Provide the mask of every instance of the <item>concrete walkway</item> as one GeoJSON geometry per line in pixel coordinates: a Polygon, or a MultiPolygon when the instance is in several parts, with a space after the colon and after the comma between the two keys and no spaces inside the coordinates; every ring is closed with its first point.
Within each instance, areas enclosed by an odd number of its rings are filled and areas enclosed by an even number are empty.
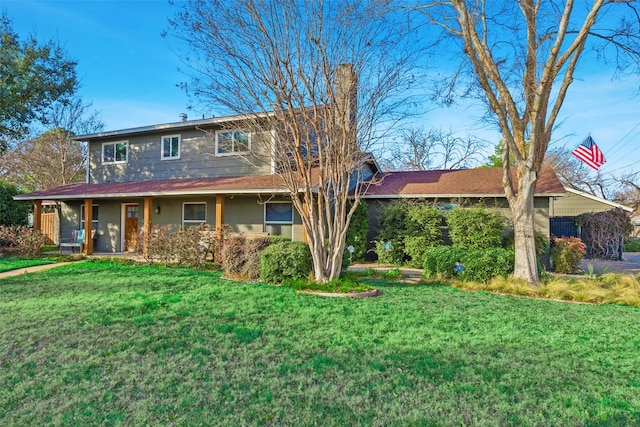
{"type": "Polygon", "coordinates": [[[85,259],[80,261],[66,262],[60,263],[56,263],[40,265],[22,268],[8,271],[0,273],[0,280],[7,278],[12,277],[18,276],[26,274],[39,272],[48,270],[66,265],[75,264],[85,262],[85,259]]]}

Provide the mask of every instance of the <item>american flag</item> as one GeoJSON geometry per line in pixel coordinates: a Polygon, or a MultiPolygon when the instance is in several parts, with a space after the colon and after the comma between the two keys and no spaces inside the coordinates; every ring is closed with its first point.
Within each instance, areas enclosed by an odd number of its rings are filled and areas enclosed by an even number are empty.
{"type": "Polygon", "coordinates": [[[581,160],[589,166],[597,171],[605,162],[605,159],[602,153],[596,144],[589,135],[572,153],[576,157],[581,160]]]}

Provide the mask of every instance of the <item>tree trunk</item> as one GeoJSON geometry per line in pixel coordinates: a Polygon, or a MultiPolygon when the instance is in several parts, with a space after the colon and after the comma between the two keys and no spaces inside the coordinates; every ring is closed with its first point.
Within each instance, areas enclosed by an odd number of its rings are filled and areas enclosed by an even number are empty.
{"type": "Polygon", "coordinates": [[[537,180],[535,171],[525,173],[518,178],[518,194],[513,199],[510,204],[511,211],[513,216],[515,249],[515,254],[514,277],[518,279],[523,279],[530,283],[539,283],[535,245],[534,199],[535,185],[537,180]]]}

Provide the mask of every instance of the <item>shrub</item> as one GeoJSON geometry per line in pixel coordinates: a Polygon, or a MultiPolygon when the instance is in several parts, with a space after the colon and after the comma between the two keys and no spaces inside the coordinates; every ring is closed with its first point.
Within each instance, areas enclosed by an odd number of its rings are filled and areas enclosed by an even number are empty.
{"type": "Polygon", "coordinates": [[[401,264],[404,257],[404,253],[403,246],[402,242],[398,239],[391,239],[386,241],[382,240],[375,240],[375,251],[378,257],[378,263],[385,264],[401,264]]]}
{"type": "Polygon", "coordinates": [[[405,257],[404,246],[404,238],[407,234],[407,215],[409,207],[408,203],[401,201],[395,201],[386,205],[380,216],[380,231],[375,242],[376,246],[375,251],[378,257],[379,263],[400,264],[403,262],[405,257]],[[391,245],[390,249],[387,243],[391,245]]]}
{"type": "Polygon", "coordinates": [[[144,253],[145,244],[147,249],[145,259],[149,262],[158,262],[166,266],[172,265],[172,264],[197,268],[201,268],[205,260],[205,256],[207,251],[207,246],[201,243],[203,226],[194,227],[172,231],[172,226],[155,226],[149,236],[145,236],[142,229],[138,238],[138,251],[144,253]]]}
{"type": "Polygon", "coordinates": [[[491,211],[483,207],[475,207],[473,208],[457,208],[448,212],[447,217],[447,221],[449,228],[449,233],[453,246],[465,249],[473,249],[496,248],[501,246],[504,229],[504,218],[500,213],[491,211]]]}
{"type": "Polygon", "coordinates": [[[247,244],[247,239],[242,233],[228,238],[222,243],[221,258],[221,264],[227,275],[234,277],[241,275],[244,266],[246,261],[245,248],[247,244]]]}
{"type": "Polygon", "coordinates": [[[407,233],[404,242],[404,251],[410,260],[410,264],[417,267],[421,265],[425,251],[429,248],[442,245],[442,233],[440,227],[442,220],[442,215],[439,210],[432,206],[421,204],[416,204],[409,207],[406,215],[407,223],[407,233]]]}
{"type": "Polygon", "coordinates": [[[236,279],[253,281],[260,279],[260,265],[261,253],[272,244],[272,240],[268,237],[252,239],[248,239],[242,234],[227,238],[222,245],[221,257],[222,267],[226,275],[236,279]]]}
{"type": "Polygon", "coordinates": [[[287,237],[288,236],[276,235],[270,235],[266,238],[271,242],[269,243],[277,243],[285,241],[291,241],[291,238],[287,237]]]}
{"type": "Polygon", "coordinates": [[[260,272],[260,276],[263,281],[272,284],[281,283],[286,280],[292,280],[308,278],[312,268],[312,260],[309,245],[303,242],[293,241],[291,242],[282,242],[274,244],[265,249],[261,255],[260,272]]]}
{"type": "Polygon", "coordinates": [[[151,262],[158,262],[166,266],[170,265],[174,258],[171,246],[170,239],[171,232],[169,226],[154,226],[152,231],[149,236],[145,236],[144,230],[140,230],[140,234],[138,236],[137,247],[138,251],[143,253],[146,261],[151,262]],[[148,249],[144,252],[145,247],[148,249]]]}
{"type": "Polygon", "coordinates": [[[172,237],[170,242],[177,264],[181,266],[185,266],[197,268],[201,268],[205,260],[206,249],[205,245],[201,244],[202,234],[204,227],[203,225],[196,227],[191,227],[178,230],[172,237]]]}
{"type": "Polygon", "coordinates": [[[367,205],[366,201],[361,200],[352,217],[346,236],[346,246],[353,246],[354,250],[353,254],[351,256],[351,261],[360,261],[364,260],[364,255],[367,249],[367,236],[369,229],[369,219],[367,205]]]}
{"type": "Polygon", "coordinates": [[[626,241],[624,247],[624,251],[627,252],[640,252],[640,239],[634,238],[633,238],[626,241]]]}
{"type": "Polygon", "coordinates": [[[2,251],[18,255],[22,257],[33,257],[41,252],[46,242],[47,238],[39,231],[23,226],[16,226],[10,227],[0,226],[0,245],[2,251]]]}
{"type": "Polygon", "coordinates": [[[424,274],[429,277],[437,275],[441,275],[445,277],[453,277],[456,273],[456,263],[458,262],[462,263],[465,251],[459,248],[448,246],[433,247],[425,251],[423,267],[424,269],[424,274]]]}
{"type": "Polygon", "coordinates": [[[257,238],[248,241],[246,246],[244,255],[245,259],[245,263],[241,274],[242,278],[253,281],[260,279],[261,261],[261,255],[264,250],[272,244],[272,240],[269,238],[257,238]]]}
{"type": "Polygon", "coordinates": [[[481,282],[485,283],[496,276],[505,277],[513,273],[515,256],[513,251],[502,248],[486,248],[482,249],[474,249],[466,251],[461,262],[464,269],[460,273],[459,277],[463,280],[481,282]]]}
{"type": "Polygon", "coordinates": [[[586,252],[586,246],[579,237],[567,237],[565,238],[555,238],[552,240],[551,253],[551,260],[556,273],[574,273],[586,252]]]}
{"type": "Polygon", "coordinates": [[[513,272],[514,260],[514,255],[513,251],[502,248],[496,248],[474,249],[467,250],[449,246],[442,246],[427,250],[425,254],[424,265],[424,275],[429,276],[440,275],[444,277],[452,277],[457,274],[461,279],[474,281],[485,282],[496,276],[507,276],[513,272]],[[460,264],[461,270],[457,269],[460,264]]]}

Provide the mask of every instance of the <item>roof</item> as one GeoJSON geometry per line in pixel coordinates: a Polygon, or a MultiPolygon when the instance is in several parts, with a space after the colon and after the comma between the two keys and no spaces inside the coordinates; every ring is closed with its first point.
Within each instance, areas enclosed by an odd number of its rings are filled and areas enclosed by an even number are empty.
{"type": "Polygon", "coordinates": [[[591,194],[574,189],[569,187],[570,188],[565,188],[567,192],[581,196],[601,203],[612,207],[621,209],[627,212],[632,212],[634,209],[630,207],[602,198],[596,196],[591,194]]]}
{"type": "MultiPolygon", "coordinates": [[[[379,184],[371,185],[364,197],[368,198],[425,197],[504,197],[505,193],[502,183],[502,168],[478,168],[475,169],[412,171],[389,172],[385,174],[379,184]]],[[[560,196],[565,194],[565,189],[551,168],[544,168],[540,173],[536,187],[535,196],[560,196]]]]}
{"type": "MultiPolygon", "coordinates": [[[[26,194],[15,196],[14,200],[34,200],[45,199],[64,200],[94,198],[110,198],[189,195],[283,193],[289,192],[283,180],[279,175],[263,175],[259,176],[246,176],[139,181],[93,184],[74,183],[26,194]]],[[[478,169],[390,172],[383,175],[379,183],[371,185],[363,197],[370,198],[425,197],[504,197],[504,190],[501,183],[502,175],[502,168],[482,168],[478,169]]],[[[560,196],[565,194],[565,190],[552,169],[544,169],[539,176],[535,195],[540,196],[560,196]]]]}
{"type": "Polygon", "coordinates": [[[96,140],[119,137],[127,137],[152,132],[166,131],[191,130],[201,129],[216,126],[220,126],[225,123],[232,123],[249,119],[254,119],[257,117],[265,116],[269,113],[257,113],[253,115],[238,115],[206,118],[168,123],[151,125],[139,127],[101,132],[90,134],[80,135],[70,138],[77,141],[89,141],[96,140]]]}
{"type": "Polygon", "coordinates": [[[194,195],[270,193],[288,192],[283,180],[278,175],[263,175],[261,176],[250,176],[228,177],[180,179],[139,181],[95,184],[73,183],[41,191],[15,196],[14,200],[27,200],[50,199],[63,200],[93,198],[144,197],[149,196],[194,195]]]}

